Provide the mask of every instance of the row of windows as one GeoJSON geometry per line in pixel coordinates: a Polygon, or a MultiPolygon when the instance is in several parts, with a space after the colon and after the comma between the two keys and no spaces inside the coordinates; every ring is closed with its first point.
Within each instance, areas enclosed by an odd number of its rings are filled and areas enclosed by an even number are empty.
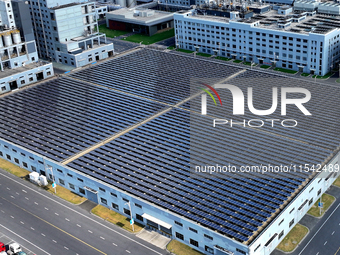
{"type": "MultiPolygon", "coordinates": [[[[194,246],[199,247],[199,245],[198,241],[195,240],[190,238],[189,243],[190,241],[190,244],[194,246]]],[[[180,233],[176,232],[175,234],[176,238],[181,239],[179,240],[184,240],[184,235],[180,233]]],[[[205,251],[207,251],[209,253],[214,254],[214,252],[213,248],[206,246],[205,247],[205,251]]]]}

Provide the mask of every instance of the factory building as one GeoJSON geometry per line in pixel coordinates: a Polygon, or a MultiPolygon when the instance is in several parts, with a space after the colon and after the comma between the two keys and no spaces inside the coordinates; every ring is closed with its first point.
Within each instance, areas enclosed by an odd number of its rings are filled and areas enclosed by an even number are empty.
{"type": "Polygon", "coordinates": [[[27,7],[23,2],[17,1],[0,1],[0,54],[0,94],[2,94],[17,89],[45,78],[53,76],[53,72],[52,65],[38,60],[38,56],[32,28],[29,22],[27,25],[27,20],[29,17],[29,12],[27,7]]]}
{"type": "Polygon", "coordinates": [[[40,57],[55,62],[77,67],[92,63],[99,60],[107,58],[113,55],[113,44],[107,42],[105,34],[98,33],[98,24],[95,18],[99,15],[99,10],[104,11],[101,7],[96,11],[95,2],[87,2],[76,3],[72,1],[63,1],[61,6],[58,1],[48,0],[42,2],[33,0],[28,2],[31,14],[31,19],[38,47],[38,52],[40,57]]]}
{"type": "Polygon", "coordinates": [[[176,43],[177,47],[232,58],[266,65],[270,65],[298,71],[320,75],[325,75],[338,65],[340,54],[339,43],[340,27],[340,17],[319,15],[315,11],[294,13],[292,8],[284,6],[278,9],[256,14],[262,10],[264,6],[248,6],[242,5],[239,10],[235,5],[231,8],[223,3],[218,16],[206,15],[200,11],[190,11],[174,14],[176,43]]]}
{"type": "MultiPolygon", "coordinates": [[[[28,170],[37,172],[56,182],[57,186],[61,186],[128,217],[132,216],[135,221],[168,237],[184,243],[205,254],[226,255],[269,255],[339,175],[339,131],[333,120],[337,120],[339,89],[332,86],[236,66],[209,59],[196,58],[178,53],[144,49],[140,49],[89,68],[85,68],[37,86],[0,98],[1,107],[0,120],[3,130],[0,134],[0,157],[28,170]],[[196,95],[202,82],[212,85],[227,80],[228,84],[236,86],[245,93],[251,81],[254,91],[254,98],[268,97],[274,83],[279,88],[290,86],[306,88],[313,96],[304,106],[311,112],[312,116],[305,116],[292,107],[287,109],[287,118],[298,119],[299,125],[292,128],[266,126],[262,128],[227,127],[211,128],[212,117],[221,118],[232,108],[232,96],[224,89],[216,89],[223,102],[223,106],[215,106],[213,100],[207,100],[207,110],[211,116],[200,115],[201,97],[196,95]],[[237,172],[216,176],[194,174],[191,167],[196,164],[246,166],[291,167],[291,171],[259,173],[255,172],[237,172]],[[306,167],[316,167],[317,171],[307,171],[306,167]],[[23,111],[12,111],[17,105],[23,111]]],[[[269,116],[274,119],[283,118],[278,111],[269,116]]],[[[246,117],[251,119],[255,116],[247,112],[246,117]]],[[[261,99],[261,107],[269,106],[261,99]]]]}

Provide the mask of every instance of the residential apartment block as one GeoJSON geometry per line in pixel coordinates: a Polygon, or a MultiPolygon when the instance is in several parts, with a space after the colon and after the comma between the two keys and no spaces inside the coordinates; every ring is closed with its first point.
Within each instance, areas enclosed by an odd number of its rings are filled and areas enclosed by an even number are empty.
{"type": "Polygon", "coordinates": [[[285,7],[277,10],[273,10],[248,18],[242,18],[242,13],[236,11],[228,12],[228,17],[202,15],[198,15],[194,10],[174,14],[176,42],[177,47],[222,56],[263,64],[286,68],[307,73],[311,72],[320,75],[325,75],[339,63],[340,51],[339,47],[340,25],[340,18],[335,16],[330,16],[320,15],[315,12],[307,12],[293,13],[291,8],[285,7]]]}

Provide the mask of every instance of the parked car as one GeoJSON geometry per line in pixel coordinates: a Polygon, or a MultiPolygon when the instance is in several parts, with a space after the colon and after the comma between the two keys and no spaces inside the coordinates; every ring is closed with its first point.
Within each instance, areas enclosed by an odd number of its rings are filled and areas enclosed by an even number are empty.
{"type": "Polygon", "coordinates": [[[9,248],[7,252],[8,255],[15,255],[20,252],[22,251],[22,250],[19,244],[17,243],[13,243],[9,245],[9,248]]]}
{"type": "Polygon", "coordinates": [[[0,242],[0,252],[5,251],[6,251],[6,249],[4,243],[0,242]]]}

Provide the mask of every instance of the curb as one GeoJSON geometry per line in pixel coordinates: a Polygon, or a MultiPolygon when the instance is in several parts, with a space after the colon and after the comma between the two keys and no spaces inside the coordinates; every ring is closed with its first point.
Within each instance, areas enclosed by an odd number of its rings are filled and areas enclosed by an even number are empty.
{"type": "Polygon", "coordinates": [[[335,198],[335,199],[330,205],[327,209],[328,210],[325,210],[323,214],[321,216],[317,217],[312,215],[307,212],[306,215],[308,214],[308,215],[317,219],[321,219],[326,213],[332,205],[336,202],[337,198],[332,195],[331,195],[327,193],[323,193],[326,194],[335,198]]]}
{"type": "Polygon", "coordinates": [[[308,235],[310,232],[309,228],[306,226],[299,223],[296,224],[300,224],[300,225],[305,227],[309,230],[308,231],[306,234],[296,246],[292,251],[288,252],[283,251],[277,248],[274,248],[277,250],[285,254],[290,254],[294,252],[295,252],[295,251],[304,240],[308,235]]]}

